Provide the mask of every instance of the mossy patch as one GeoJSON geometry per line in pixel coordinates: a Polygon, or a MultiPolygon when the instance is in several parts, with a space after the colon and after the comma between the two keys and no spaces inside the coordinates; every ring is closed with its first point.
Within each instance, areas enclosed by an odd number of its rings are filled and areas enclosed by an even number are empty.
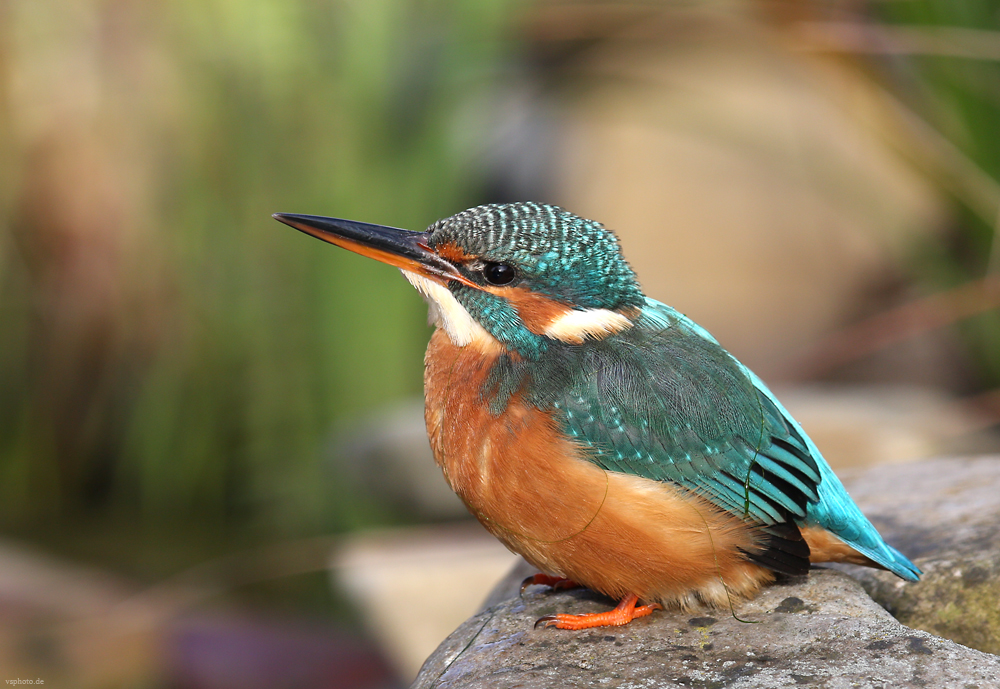
{"type": "Polygon", "coordinates": [[[869,580],[868,584],[873,598],[887,609],[903,624],[947,638],[972,648],[995,654],[1000,653],[1000,553],[976,557],[953,557],[925,566],[925,574],[918,584],[899,586],[887,579],[869,580]]]}

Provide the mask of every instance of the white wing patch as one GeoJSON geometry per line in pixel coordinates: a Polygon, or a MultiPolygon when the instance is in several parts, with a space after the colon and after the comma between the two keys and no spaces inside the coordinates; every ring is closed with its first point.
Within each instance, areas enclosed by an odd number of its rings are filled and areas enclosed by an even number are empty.
{"type": "Polygon", "coordinates": [[[429,316],[432,323],[444,330],[454,345],[462,348],[474,342],[487,349],[502,348],[501,344],[473,318],[446,287],[433,280],[406,270],[401,270],[403,275],[427,301],[429,308],[429,316]]]}
{"type": "Polygon", "coordinates": [[[544,335],[553,339],[557,339],[570,344],[580,344],[589,338],[599,340],[623,330],[633,325],[632,321],[621,313],[606,309],[595,309],[577,310],[569,310],[553,319],[545,328],[544,335]]]}

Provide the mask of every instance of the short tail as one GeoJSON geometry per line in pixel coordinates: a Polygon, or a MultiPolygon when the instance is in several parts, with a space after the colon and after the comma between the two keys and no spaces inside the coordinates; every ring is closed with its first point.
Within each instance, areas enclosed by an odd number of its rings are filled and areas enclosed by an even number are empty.
{"type": "Polygon", "coordinates": [[[861,565],[886,569],[909,581],[915,581],[919,578],[920,570],[901,553],[883,542],[871,526],[871,532],[861,531],[854,522],[852,531],[853,539],[849,540],[819,525],[804,525],[800,527],[801,533],[809,548],[809,561],[813,563],[822,562],[838,562],[861,565]],[[859,543],[863,538],[867,543],[859,543]],[[876,538],[870,537],[873,532],[876,538]]]}
{"type": "Polygon", "coordinates": [[[823,463],[820,467],[822,481],[818,488],[820,499],[818,503],[809,506],[807,520],[825,529],[859,553],[873,562],[907,581],[918,581],[921,571],[904,555],[886,543],[846,492],[838,477],[823,463]]]}
{"type": "Polygon", "coordinates": [[[913,582],[918,581],[922,572],[907,557],[891,546],[882,541],[880,550],[874,550],[855,544],[851,544],[853,548],[884,568],[905,580],[913,582]]]}

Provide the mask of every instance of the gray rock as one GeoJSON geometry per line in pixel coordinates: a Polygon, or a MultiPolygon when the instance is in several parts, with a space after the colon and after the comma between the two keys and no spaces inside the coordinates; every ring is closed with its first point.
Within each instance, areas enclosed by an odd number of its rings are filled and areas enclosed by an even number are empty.
{"type": "Polygon", "coordinates": [[[1000,653],[1000,456],[929,460],[913,464],[878,466],[849,483],[850,491],[888,541],[912,557],[925,572],[920,583],[908,584],[885,572],[858,567],[844,568],[861,581],[871,596],[905,624],[990,653],[1000,653]]]}
{"type": "MultiPolygon", "coordinates": [[[[720,610],[694,614],[663,610],[623,627],[577,631],[532,628],[536,618],[555,612],[579,613],[605,611],[615,603],[585,589],[555,592],[536,586],[518,598],[518,583],[533,571],[525,563],[502,582],[486,602],[489,607],[459,627],[426,662],[412,687],[496,688],[511,687],[755,687],[936,687],[966,689],[1000,687],[1000,657],[904,625],[873,600],[857,580],[835,569],[814,568],[808,577],[783,580],[732,611],[720,610]]],[[[998,513],[1000,509],[1000,458],[932,460],[915,464],[879,467],[847,483],[854,496],[884,534],[928,572],[924,582],[909,585],[885,573],[851,567],[868,589],[898,614],[992,651],[996,638],[991,622],[997,619],[998,513]]]]}
{"type": "Polygon", "coordinates": [[[413,686],[420,689],[435,687],[489,688],[518,687],[710,687],[755,688],[811,686],[836,687],[995,687],[1000,685],[1000,658],[903,626],[867,596],[858,583],[844,573],[818,568],[807,577],[770,587],[754,600],[736,608],[739,620],[727,611],[693,614],[661,611],[623,627],[578,631],[532,628],[539,616],[555,612],[585,613],[604,610],[614,603],[586,591],[549,592],[533,591],[491,607],[464,623],[426,662],[413,686]]]}

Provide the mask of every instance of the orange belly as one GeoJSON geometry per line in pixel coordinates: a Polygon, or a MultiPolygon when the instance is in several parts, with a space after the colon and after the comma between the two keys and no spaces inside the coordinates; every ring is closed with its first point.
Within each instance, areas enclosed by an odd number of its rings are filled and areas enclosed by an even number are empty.
{"type": "Polygon", "coordinates": [[[770,571],[747,560],[742,551],[759,549],[757,530],[704,499],[674,485],[605,470],[584,458],[584,448],[561,436],[551,415],[523,402],[516,393],[502,416],[492,417],[480,391],[494,358],[472,347],[456,348],[440,329],[434,333],[426,357],[425,387],[427,428],[436,460],[452,488],[491,533],[542,571],[560,575],[617,599],[633,592],[642,599],[687,607],[703,603],[727,606],[731,596],[751,596],[773,576],[770,571]]]}

